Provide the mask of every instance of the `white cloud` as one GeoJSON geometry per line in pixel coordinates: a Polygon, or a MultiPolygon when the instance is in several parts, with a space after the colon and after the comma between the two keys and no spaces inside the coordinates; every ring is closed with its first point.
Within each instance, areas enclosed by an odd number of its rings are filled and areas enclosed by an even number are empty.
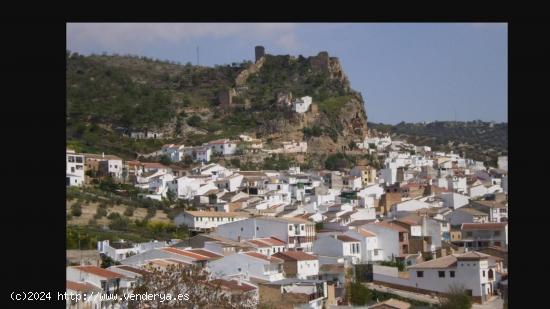
{"type": "Polygon", "coordinates": [[[72,50],[80,50],[92,47],[99,50],[122,52],[134,51],[149,44],[176,43],[203,37],[225,38],[232,37],[239,39],[253,39],[259,42],[271,42],[280,48],[292,51],[298,48],[299,44],[295,34],[297,24],[287,23],[257,23],[253,24],[241,23],[69,23],[67,27],[67,47],[72,50]]]}

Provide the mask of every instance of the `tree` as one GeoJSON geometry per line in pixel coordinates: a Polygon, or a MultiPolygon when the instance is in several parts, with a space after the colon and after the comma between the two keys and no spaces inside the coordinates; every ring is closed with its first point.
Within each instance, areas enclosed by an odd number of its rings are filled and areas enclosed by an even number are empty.
{"type": "Polygon", "coordinates": [[[166,155],[162,155],[159,160],[159,164],[160,163],[167,166],[168,164],[169,166],[172,162],[170,158],[166,155]]]}
{"type": "Polygon", "coordinates": [[[175,192],[171,190],[167,190],[166,196],[168,201],[171,203],[174,203],[176,201],[177,197],[175,192]]]}
{"type": "Polygon", "coordinates": [[[449,287],[448,292],[440,302],[440,309],[471,309],[473,301],[471,297],[466,292],[464,287],[460,285],[454,284],[449,287]]]}
{"type": "Polygon", "coordinates": [[[207,271],[200,267],[196,266],[184,266],[180,265],[170,265],[164,270],[150,266],[146,268],[147,273],[143,276],[141,284],[133,289],[133,294],[153,294],[172,295],[171,299],[150,298],[141,300],[131,301],[127,304],[129,308],[147,307],[150,308],[185,308],[189,307],[204,308],[241,308],[243,309],[254,308],[258,305],[250,293],[242,294],[237,301],[233,302],[229,296],[223,292],[219,284],[215,280],[211,280],[210,275],[207,271]],[[182,299],[178,299],[177,295],[183,295],[182,299]]]}
{"type": "Polygon", "coordinates": [[[351,304],[355,305],[362,306],[366,305],[367,302],[372,299],[372,295],[371,291],[362,284],[358,282],[353,282],[349,285],[350,291],[350,300],[351,304]]]}
{"type": "Polygon", "coordinates": [[[82,214],[81,204],[77,202],[71,206],[71,215],[76,217],[80,217],[82,214]]]}

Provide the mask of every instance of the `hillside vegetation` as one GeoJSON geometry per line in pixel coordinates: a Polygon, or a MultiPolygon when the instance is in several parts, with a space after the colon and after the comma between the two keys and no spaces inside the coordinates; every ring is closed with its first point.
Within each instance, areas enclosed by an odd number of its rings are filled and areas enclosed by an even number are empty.
{"type": "Polygon", "coordinates": [[[448,151],[452,150],[456,152],[466,153],[467,157],[493,164],[495,166],[498,155],[506,155],[508,148],[508,123],[494,123],[479,121],[460,122],[446,121],[439,121],[425,124],[423,123],[406,123],[402,122],[396,125],[392,125],[369,123],[369,127],[377,132],[390,134],[397,139],[405,139],[413,144],[430,146],[435,150],[448,151]]]}
{"type": "Polygon", "coordinates": [[[366,128],[366,116],[361,96],[349,88],[349,83],[337,59],[327,56],[300,57],[266,55],[262,63],[264,65],[237,85],[236,79],[240,74],[253,66],[252,62],[245,62],[213,67],[203,67],[156,60],[144,57],[111,55],[97,55],[85,56],[67,51],[67,141],[70,147],[83,152],[104,152],[117,155],[127,159],[135,158],[137,153],[146,153],[156,150],[165,142],[179,142],[193,146],[216,138],[236,138],[239,134],[246,133],[265,138],[282,139],[289,137],[299,139],[303,138],[304,120],[285,104],[277,104],[278,94],[291,93],[294,98],[310,95],[320,112],[309,116],[308,123],[322,128],[317,148],[322,152],[324,142],[348,144],[352,138],[361,137],[361,132],[350,129],[350,119],[356,116],[360,128],[366,128]],[[156,141],[132,140],[123,136],[123,132],[146,129],[164,132],[165,139],[156,141]],[[219,94],[223,91],[233,91],[232,104],[228,109],[219,105],[219,94]]]}

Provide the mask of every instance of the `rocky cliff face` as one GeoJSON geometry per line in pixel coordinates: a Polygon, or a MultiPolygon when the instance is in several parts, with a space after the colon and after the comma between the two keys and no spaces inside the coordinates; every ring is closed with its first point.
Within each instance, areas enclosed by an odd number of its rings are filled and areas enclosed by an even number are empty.
{"type": "MultiPolygon", "coordinates": [[[[272,66],[276,62],[278,66],[276,70],[280,70],[292,80],[293,84],[287,84],[283,82],[277,86],[282,87],[281,91],[273,95],[276,99],[276,104],[281,106],[281,102],[289,102],[288,97],[292,94],[294,98],[307,95],[314,97],[311,110],[301,115],[295,115],[295,119],[288,119],[270,120],[270,127],[274,129],[270,137],[276,140],[295,140],[308,139],[309,149],[314,152],[336,152],[347,148],[355,141],[362,140],[367,133],[367,116],[362,95],[351,89],[349,80],[338,58],[329,56],[327,52],[320,52],[317,56],[313,56],[306,59],[283,59],[267,58],[263,68],[272,71],[276,69],[272,66]],[[304,131],[310,128],[320,128],[323,134],[304,135],[304,131]],[[300,87],[300,85],[310,85],[317,83],[321,87],[300,87]],[[292,65],[293,61],[299,62],[296,69],[292,65]],[[293,76],[296,70],[300,76],[293,76]]],[[[259,87],[268,81],[261,76],[255,76],[251,79],[259,79],[262,83],[250,85],[252,87],[259,87]]],[[[254,74],[273,76],[274,72],[264,72],[257,70],[254,74]]]]}

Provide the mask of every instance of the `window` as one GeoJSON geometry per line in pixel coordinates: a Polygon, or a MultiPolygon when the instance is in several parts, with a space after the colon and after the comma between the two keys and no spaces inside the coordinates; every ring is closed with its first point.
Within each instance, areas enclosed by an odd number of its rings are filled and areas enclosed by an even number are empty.
{"type": "Polygon", "coordinates": [[[71,167],[71,173],[74,173],[75,171],[75,167],[71,167]]]}
{"type": "Polygon", "coordinates": [[[76,157],[76,163],[83,163],[83,158],[81,157],[76,157]]]}
{"type": "Polygon", "coordinates": [[[305,227],[304,225],[301,225],[301,230],[304,231],[305,227]]]}
{"type": "Polygon", "coordinates": [[[289,231],[292,231],[292,225],[289,225],[289,231]]]}
{"type": "Polygon", "coordinates": [[[455,277],[455,271],[450,271],[450,277],[453,278],[455,277]]]}
{"type": "Polygon", "coordinates": [[[256,228],[257,232],[259,229],[258,225],[256,228]]]}
{"type": "Polygon", "coordinates": [[[68,156],[68,162],[72,162],[71,163],[75,162],[75,157],[73,156],[68,156]]]}
{"type": "Polygon", "coordinates": [[[485,277],[485,270],[483,270],[482,273],[482,277],[485,277]]]}
{"type": "Polygon", "coordinates": [[[494,236],[500,236],[500,231],[494,231],[494,236]]]}
{"type": "Polygon", "coordinates": [[[240,230],[241,230],[241,233],[244,229],[242,226],[240,230]]]}
{"type": "Polygon", "coordinates": [[[423,271],[417,271],[417,277],[419,278],[423,277],[423,271]]]}
{"type": "Polygon", "coordinates": [[[114,165],[115,170],[117,168],[119,167],[116,165],[114,165]]]}
{"type": "Polygon", "coordinates": [[[438,271],[438,274],[439,278],[444,278],[445,276],[445,271],[438,271]]]}

